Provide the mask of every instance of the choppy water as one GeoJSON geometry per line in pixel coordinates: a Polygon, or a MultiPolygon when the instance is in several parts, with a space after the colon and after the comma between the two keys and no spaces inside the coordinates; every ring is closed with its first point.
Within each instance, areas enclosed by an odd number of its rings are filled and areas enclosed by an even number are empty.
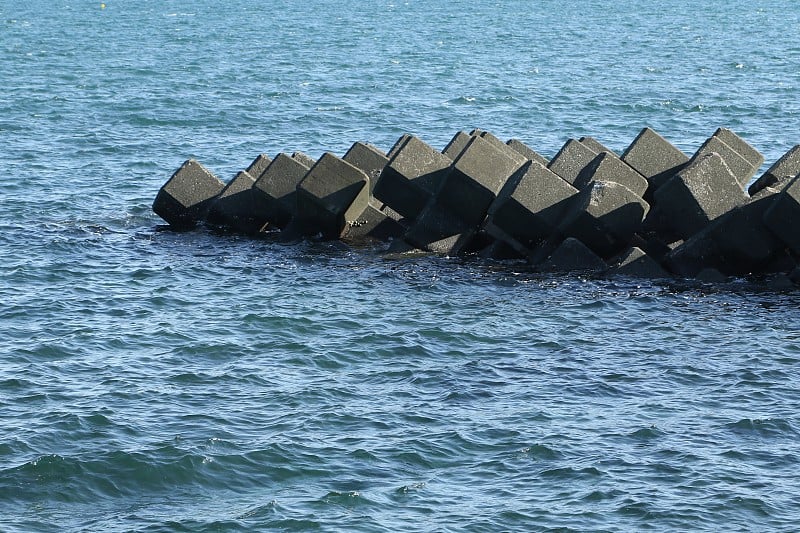
{"type": "Polygon", "coordinates": [[[227,180],[259,153],[344,151],[357,139],[388,149],[401,132],[412,132],[440,148],[457,130],[481,127],[553,155],[566,138],[589,135],[620,151],[648,124],[689,153],[719,126],[728,126],[761,149],[769,164],[800,140],[800,8],[793,2],[560,2],[279,2],[142,1],[76,2],[0,2],[0,531],[226,531],[230,530],[463,531],[795,530],[800,519],[800,375],[799,297],[738,282],[720,287],[539,277],[519,266],[433,258],[399,260],[334,244],[285,245],[200,232],[176,234],[157,230],[160,220],[149,210],[156,191],[184,159],[194,156],[227,180]]]}

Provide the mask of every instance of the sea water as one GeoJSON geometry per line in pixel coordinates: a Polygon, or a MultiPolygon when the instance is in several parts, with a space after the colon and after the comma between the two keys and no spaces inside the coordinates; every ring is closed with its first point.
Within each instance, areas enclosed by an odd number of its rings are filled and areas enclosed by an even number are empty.
{"type": "Polygon", "coordinates": [[[567,138],[590,135],[619,152],[647,125],[690,155],[719,125],[732,129],[765,154],[765,168],[800,140],[800,5],[789,0],[666,1],[314,1],[35,0],[0,4],[0,531],[732,531],[793,531],[800,520],[800,297],[737,280],[721,286],[537,275],[521,264],[445,258],[391,258],[374,249],[350,249],[336,243],[284,244],[199,231],[172,233],[150,209],[158,189],[185,159],[195,157],[226,181],[260,153],[345,151],[355,141],[369,141],[386,151],[402,133],[412,133],[441,149],[458,130],[477,128],[520,139],[550,158],[567,138]]]}

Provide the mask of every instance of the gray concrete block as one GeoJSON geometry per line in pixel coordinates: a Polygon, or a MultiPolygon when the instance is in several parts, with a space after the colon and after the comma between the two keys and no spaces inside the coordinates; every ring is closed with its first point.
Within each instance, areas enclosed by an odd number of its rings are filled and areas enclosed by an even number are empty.
{"type": "Polygon", "coordinates": [[[225,187],[225,183],[210,172],[197,161],[190,159],[182,164],[162,187],[157,194],[152,207],[155,213],[176,229],[187,229],[193,227],[204,219],[210,206],[213,201],[225,187]]]}
{"type": "Polygon", "coordinates": [[[653,130],[649,128],[644,128],[622,154],[621,159],[646,178],[649,184],[648,198],[664,183],[688,163],[689,157],[653,130]]]}
{"type": "Polygon", "coordinates": [[[588,247],[578,239],[570,237],[563,241],[545,261],[538,265],[537,269],[546,272],[600,272],[607,268],[607,264],[588,247]]]}
{"type": "Polygon", "coordinates": [[[712,136],[717,137],[743,157],[746,160],[757,170],[764,162],[764,157],[758,150],[738,135],[729,129],[720,127],[715,132],[712,136]]]}
{"type": "Polygon", "coordinates": [[[258,233],[265,224],[257,214],[256,204],[253,187],[255,180],[247,171],[241,171],[229,182],[212,203],[207,214],[207,222],[214,225],[225,227],[234,231],[249,234],[258,233]]]}
{"type": "Polygon", "coordinates": [[[763,219],[766,226],[796,254],[800,254],[800,217],[800,175],[791,181],[778,195],[770,207],[765,211],[763,219]]]}
{"type": "Polygon", "coordinates": [[[796,145],[788,151],[771,166],[766,172],[750,185],[748,192],[751,197],[764,188],[773,185],[786,179],[800,175],[800,145],[796,145]]]}
{"type": "Polygon", "coordinates": [[[570,201],[578,192],[575,188],[539,163],[530,161],[520,171],[522,176],[508,187],[503,188],[497,198],[490,206],[485,226],[487,232],[496,238],[507,241],[509,236],[525,247],[531,248],[550,236],[555,232],[570,201]]]}
{"type": "Polygon", "coordinates": [[[511,148],[519,153],[529,160],[537,162],[546,167],[549,163],[549,160],[534,150],[524,143],[517,139],[510,139],[506,144],[511,148]]]}
{"type": "Polygon", "coordinates": [[[468,248],[476,233],[475,226],[461,220],[432,202],[420,215],[403,237],[404,241],[416,248],[443,255],[454,256],[463,254],[468,248]]]}
{"type": "Polygon", "coordinates": [[[717,270],[713,268],[704,268],[703,270],[699,271],[695,277],[698,281],[715,284],[720,283],[725,283],[728,281],[728,277],[717,270]]]}
{"type": "Polygon", "coordinates": [[[369,144],[360,142],[356,142],[349,149],[342,159],[364,172],[370,180],[370,192],[371,194],[384,168],[390,159],[378,148],[369,144]]]}
{"type": "Polygon", "coordinates": [[[574,183],[574,186],[579,189],[594,181],[611,181],[625,186],[638,195],[643,197],[647,189],[648,185],[647,179],[632,168],[616,156],[607,152],[600,152],[579,174],[574,183]]]}
{"type": "Polygon", "coordinates": [[[669,226],[682,237],[687,238],[701,230],[712,221],[737,206],[746,202],[747,198],[738,181],[719,154],[713,153],[698,156],[687,166],[655,192],[654,197],[659,212],[663,214],[669,226]]]}
{"type": "Polygon", "coordinates": [[[285,228],[297,211],[296,196],[297,187],[310,169],[294,158],[284,153],[279,153],[256,181],[253,187],[254,197],[259,215],[263,220],[279,228],[285,228]]]}
{"type": "Polygon", "coordinates": [[[394,156],[390,159],[373,191],[374,196],[409,220],[415,219],[425,207],[431,198],[438,193],[444,180],[449,173],[453,161],[416,137],[409,136],[401,146],[395,150],[394,156]]]}
{"type": "Polygon", "coordinates": [[[569,183],[574,185],[581,171],[597,156],[597,152],[588,147],[584,144],[574,139],[569,139],[552,159],[548,165],[548,169],[558,175],[569,183]]]}
{"type": "Polygon", "coordinates": [[[330,152],[326,152],[309,171],[297,187],[297,218],[316,228],[314,234],[321,233],[324,238],[337,239],[348,229],[348,223],[357,220],[369,205],[369,178],[360,170],[330,152]]]}
{"type": "Polygon", "coordinates": [[[354,220],[347,222],[345,230],[342,237],[345,242],[358,244],[373,241],[385,241],[401,238],[406,231],[405,227],[384,212],[372,205],[368,205],[364,211],[354,220]]]}
{"type": "Polygon", "coordinates": [[[408,140],[412,135],[406,133],[400,136],[393,146],[391,147],[387,153],[387,158],[391,160],[396,154],[403,145],[405,145],[408,140]]]}
{"type": "Polygon", "coordinates": [[[520,260],[525,259],[526,255],[520,253],[514,248],[507,243],[501,240],[494,240],[487,246],[478,253],[478,256],[484,259],[500,260],[501,261],[520,260]]]}
{"type": "Polygon", "coordinates": [[[473,137],[456,160],[437,197],[437,203],[466,223],[476,226],[482,223],[490,206],[511,176],[515,174],[526,162],[525,158],[508,147],[504,144],[498,145],[481,137],[473,137]]]}
{"type": "Polygon", "coordinates": [[[758,167],[755,166],[721,139],[720,137],[712,136],[707,139],[691,159],[690,163],[705,155],[716,153],[721,157],[731,172],[736,178],[739,185],[743,190],[755,173],[758,167]]]}
{"type": "Polygon", "coordinates": [[[272,160],[270,157],[265,154],[259,154],[251,163],[245,170],[252,177],[257,180],[270,164],[272,160]]]}
{"type": "Polygon", "coordinates": [[[298,162],[310,169],[316,163],[315,159],[302,152],[297,151],[292,153],[291,157],[298,162]]]}
{"type": "Polygon", "coordinates": [[[625,186],[613,182],[595,181],[588,185],[578,193],[570,204],[559,226],[560,232],[565,236],[575,237],[580,240],[602,258],[609,258],[626,248],[633,237],[641,228],[641,223],[649,209],[648,203],[625,186]]]}
{"type": "Polygon", "coordinates": [[[442,153],[454,161],[461,153],[467,145],[473,136],[463,131],[460,131],[456,133],[443,150],[442,153]]]}
{"type": "Polygon", "coordinates": [[[606,273],[610,275],[652,279],[669,278],[670,274],[662,268],[660,264],[638,247],[631,247],[611,262],[611,267],[606,273]]]}
{"type": "Polygon", "coordinates": [[[599,154],[603,152],[607,152],[617,157],[619,157],[616,153],[592,137],[583,136],[577,139],[588,148],[595,152],[599,154]]]}

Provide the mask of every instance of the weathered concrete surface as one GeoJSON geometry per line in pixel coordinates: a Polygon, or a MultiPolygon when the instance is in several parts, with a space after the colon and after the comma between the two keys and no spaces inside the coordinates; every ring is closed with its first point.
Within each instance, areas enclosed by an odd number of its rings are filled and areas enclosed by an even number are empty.
{"type": "Polygon", "coordinates": [[[356,221],[367,208],[369,204],[369,178],[360,170],[330,152],[326,152],[309,171],[297,187],[297,218],[307,226],[314,226],[316,230],[313,234],[320,233],[323,238],[332,239],[340,238],[348,228],[348,223],[356,221]]]}
{"type": "Polygon", "coordinates": [[[390,149],[387,153],[387,158],[391,160],[397,153],[406,143],[412,136],[412,135],[406,133],[406,134],[401,135],[395,143],[390,149]]]}
{"type": "Polygon", "coordinates": [[[389,160],[387,156],[378,148],[372,145],[361,142],[356,142],[349,149],[342,159],[359,169],[366,174],[370,181],[370,195],[374,191],[374,187],[379,179],[382,172],[389,160]]]}
{"type": "Polygon", "coordinates": [[[610,258],[625,248],[641,227],[641,222],[649,210],[649,204],[625,186],[612,182],[597,181],[589,184],[577,194],[567,210],[558,228],[564,236],[576,237],[602,258],[610,258]]]}
{"type": "Polygon", "coordinates": [[[658,189],[654,195],[658,214],[663,214],[667,223],[683,238],[687,238],[700,231],[712,221],[737,206],[746,202],[747,198],[737,178],[731,171],[721,156],[714,152],[695,157],[691,163],[658,189]]]}
{"type": "Polygon", "coordinates": [[[643,197],[647,189],[648,185],[647,179],[632,168],[616,156],[608,152],[599,152],[579,174],[573,185],[578,189],[581,189],[593,181],[611,181],[625,186],[638,195],[643,197]]]}
{"type": "Polygon", "coordinates": [[[764,157],[758,150],[730,129],[719,127],[712,136],[717,137],[739,154],[752,165],[756,171],[764,162],[764,157]]]}
{"type": "Polygon", "coordinates": [[[577,140],[590,149],[598,154],[603,152],[607,152],[612,155],[618,157],[616,153],[592,137],[584,136],[577,140]]]}
{"type": "Polygon", "coordinates": [[[546,167],[549,163],[549,160],[521,141],[517,139],[509,139],[506,144],[511,148],[519,153],[529,160],[534,161],[546,167]]]}
{"type": "Polygon", "coordinates": [[[637,247],[631,247],[611,262],[611,266],[607,273],[609,275],[654,279],[667,278],[671,275],[662,268],[660,264],[641,249],[637,247]]]}
{"type": "Polygon", "coordinates": [[[251,163],[245,170],[252,177],[257,180],[270,164],[272,160],[270,157],[265,154],[259,154],[251,163]]]}
{"type": "Polygon", "coordinates": [[[211,204],[225,186],[223,182],[195,160],[191,159],[184,162],[161,188],[157,194],[152,207],[155,213],[176,229],[186,229],[191,228],[203,221],[211,204]]]}
{"type": "Polygon", "coordinates": [[[449,174],[453,161],[416,137],[408,136],[400,147],[394,149],[394,155],[384,169],[380,178],[373,191],[374,197],[386,204],[409,220],[414,220],[421,212],[433,196],[439,192],[445,177],[449,174]]]}
{"type": "Polygon", "coordinates": [[[406,231],[406,228],[388,214],[372,204],[368,204],[364,211],[354,220],[348,221],[342,237],[345,242],[352,244],[360,244],[372,241],[386,241],[401,238],[406,231]]]}
{"type": "Polygon", "coordinates": [[[765,211],[763,219],[766,226],[796,254],[800,254],[800,176],[792,179],[788,186],[782,189],[770,207],[765,211]]]}
{"type": "Polygon", "coordinates": [[[748,189],[748,193],[753,196],[764,188],[775,184],[786,179],[800,175],[800,145],[795,145],[773,164],[766,172],[750,185],[748,189]]]}
{"type": "Polygon", "coordinates": [[[253,234],[258,233],[265,224],[257,215],[256,204],[253,188],[255,180],[247,171],[241,171],[229,182],[212,203],[209,209],[206,220],[211,224],[224,227],[240,233],[253,234]]]}
{"type": "Polygon", "coordinates": [[[649,186],[645,198],[649,199],[658,188],[688,163],[689,157],[653,130],[645,127],[623,153],[621,159],[648,180],[649,186]]]}
{"type": "Polygon", "coordinates": [[[448,212],[435,203],[431,203],[420,215],[415,222],[408,230],[403,237],[404,241],[416,248],[443,255],[456,256],[466,252],[473,240],[477,231],[475,226],[460,219],[456,216],[448,212]]]}
{"type": "Polygon", "coordinates": [[[280,152],[254,183],[253,190],[257,213],[264,223],[268,223],[278,228],[285,228],[297,212],[296,190],[299,184],[310,169],[293,157],[280,152]]]}
{"type": "Polygon", "coordinates": [[[506,242],[517,250],[534,247],[556,231],[570,200],[578,191],[564,180],[537,162],[531,161],[520,169],[521,176],[507,187],[503,188],[497,198],[489,208],[487,219],[484,226],[487,232],[496,238],[506,242]]]}
{"type": "Polygon", "coordinates": [[[456,159],[466,147],[473,136],[463,131],[460,131],[456,133],[443,150],[442,153],[452,160],[456,159]]]}
{"type": "Polygon", "coordinates": [[[315,159],[302,152],[297,151],[292,153],[291,157],[298,162],[310,169],[316,163],[315,159]]]}
{"type": "Polygon", "coordinates": [[[607,264],[588,247],[578,239],[570,237],[562,242],[548,258],[537,266],[538,270],[546,272],[600,272],[607,268],[607,264]]]}
{"type": "Polygon", "coordinates": [[[568,139],[559,151],[548,164],[547,168],[572,185],[574,185],[581,171],[596,157],[597,153],[586,145],[574,139],[568,139]]]}
{"type": "Polygon", "coordinates": [[[758,167],[754,165],[726,143],[720,137],[712,136],[707,139],[701,147],[697,150],[690,163],[708,154],[715,153],[719,155],[736,178],[739,185],[743,190],[755,173],[758,167]]]}

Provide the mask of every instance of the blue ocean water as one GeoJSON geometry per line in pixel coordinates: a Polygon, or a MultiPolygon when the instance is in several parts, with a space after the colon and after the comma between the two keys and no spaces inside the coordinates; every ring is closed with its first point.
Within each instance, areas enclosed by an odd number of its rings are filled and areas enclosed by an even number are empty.
{"type": "Polygon", "coordinates": [[[343,153],[354,141],[367,140],[386,150],[406,131],[442,148],[456,131],[478,127],[523,141],[551,157],[567,138],[589,135],[620,151],[647,125],[690,154],[719,126],[732,128],[760,150],[769,165],[800,140],[800,6],[787,0],[578,2],[352,1],[327,2],[168,0],[52,1],[0,2],[0,531],[671,531],[794,531],[800,518],[800,335],[797,293],[781,293],[739,281],[720,286],[537,276],[521,265],[443,258],[398,259],[329,242],[288,245],[209,233],[161,231],[150,206],[158,189],[185,158],[195,157],[227,181],[261,152],[343,153]]]}

